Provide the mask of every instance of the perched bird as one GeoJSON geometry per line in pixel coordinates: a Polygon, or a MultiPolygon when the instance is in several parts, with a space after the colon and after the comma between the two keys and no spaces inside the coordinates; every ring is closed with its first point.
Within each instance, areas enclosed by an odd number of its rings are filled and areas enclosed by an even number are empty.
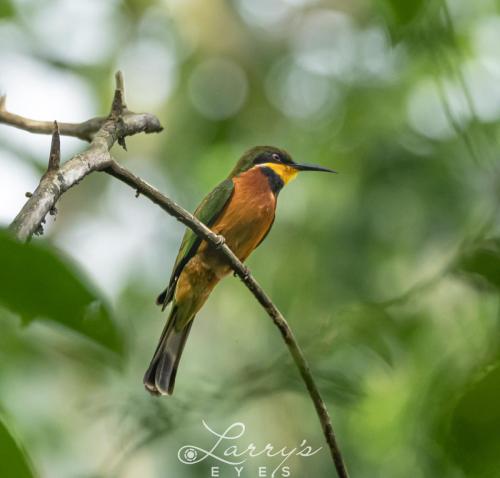
{"type": "MultiPolygon", "coordinates": [[[[227,244],[241,261],[245,261],[249,255],[266,237],[274,221],[278,194],[284,185],[296,177],[299,171],[313,171],[336,172],[320,166],[296,164],[284,150],[268,146],[259,146],[251,149],[244,154],[226,179],[204,198],[194,214],[200,221],[225,238],[227,244]]],[[[156,395],[172,395],[179,361],[194,318],[217,283],[230,272],[230,268],[221,253],[197,236],[191,229],[187,229],[181,244],[167,288],[157,297],[157,304],[164,308],[172,301],[170,313],[149,367],[144,376],[144,385],[149,392],[156,395]]]]}

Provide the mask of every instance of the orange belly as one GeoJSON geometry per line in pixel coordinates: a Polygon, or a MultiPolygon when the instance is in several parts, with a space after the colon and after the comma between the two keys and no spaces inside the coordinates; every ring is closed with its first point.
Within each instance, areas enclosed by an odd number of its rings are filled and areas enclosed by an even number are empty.
{"type": "MultiPolygon", "coordinates": [[[[257,169],[246,172],[233,179],[234,185],[234,191],[229,203],[221,215],[211,228],[215,232],[224,236],[227,244],[240,260],[244,261],[262,240],[269,230],[273,222],[276,204],[276,199],[269,187],[267,177],[257,169]]],[[[220,253],[203,241],[197,252],[185,267],[179,277],[175,292],[175,303],[189,308],[189,315],[196,314],[220,279],[230,272],[230,268],[220,253]]]]}

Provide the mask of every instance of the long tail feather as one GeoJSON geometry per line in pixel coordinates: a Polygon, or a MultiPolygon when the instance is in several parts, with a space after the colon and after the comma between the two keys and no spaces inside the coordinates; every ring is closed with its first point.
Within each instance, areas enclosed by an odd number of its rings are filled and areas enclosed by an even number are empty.
{"type": "Polygon", "coordinates": [[[175,323],[177,320],[178,309],[174,306],[171,311],[170,315],[150,364],[144,376],[143,382],[147,390],[154,395],[171,395],[173,392],[178,365],[188,336],[192,325],[193,319],[181,330],[176,330],[175,323]]]}

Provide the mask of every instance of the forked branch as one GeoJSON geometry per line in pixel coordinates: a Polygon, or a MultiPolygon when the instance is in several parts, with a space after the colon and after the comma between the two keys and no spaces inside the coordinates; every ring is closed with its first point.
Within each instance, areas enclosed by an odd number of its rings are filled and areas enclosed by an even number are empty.
{"type": "MultiPolygon", "coordinates": [[[[92,172],[104,169],[109,165],[111,158],[109,151],[117,140],[124,146],[124,137],[144,132],[148,133],[159,132],[163,129],[159,121],[155,116],[148,113],[137,114],[127,110],[124,103],[119,105],[115,104],[123,98],[122,93],[116,95],[112,110],[109,116],[105,118],[95,118],[79,124],[58,123],[58,134],[81,137],[92,138],[88,148],[57,167],[49,161],[49,165],[38,186],[9,227],[19,240],[26,241],[34,234],[43,232],[43,224],[46,216],[54,207],[60,196],[66,191],[78,183],[86,176],[92,172]]],[[[0,123],[9,124],[31,132],[51,134],[54,128],[54,124],[47,121],[37,121],[21,117],[8,112],[5,108],[5,96],[0,102],[0,123]]],[[[54,135],[51,157],[55,154],[60,155],[59,144],[54,135]]],[[[117,84],[122,86],[116,90],[122,92],[123,84],[121,73],[117,73],[117,84]]]]}
{"type": "Polygon", "coordinates": [[[334,432],[328,411],[312,376],[310,369],[293,333],[284,317],[249,271],[225,243],[224,238],[214,233],[191,214],[145,181],[135,175],[112,158],[109,151],[117,140],[125,148],[124,137],[141,132],[160,132],[162,128],[157,118],[149,114],[137,114],[129,112],[125,105],[122,73],[116,74],[116,89],[110,115],[106,118],[95,118],[80,124],[54,123],[30,120],[5,111],[5,98],[0,97],[0,122],[32,132],[49,134],[53,132],[53,138],[48,168],[36,190],[11,224],[11,229],[21,242],[27,240],[42,227],[46,214],[55,207],[56,202],[65,191],[76,184],[93,171],[103,171],[128,185],[191,229],[199,236],[221,252],[231,267],[265,310],[279,330],[305,384],[315,408],[339,478],[349,478],[334,432]],[[59,134],[73,136],[92,141],[89,148],[60,166],[59,134]]]}

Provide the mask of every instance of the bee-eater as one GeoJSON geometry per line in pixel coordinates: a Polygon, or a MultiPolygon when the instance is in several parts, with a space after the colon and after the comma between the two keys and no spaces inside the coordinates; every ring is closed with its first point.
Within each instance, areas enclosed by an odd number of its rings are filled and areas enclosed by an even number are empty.
{"type": "MultiPolygon", "coordinates": [[[[205,197],[195,211],[194,215],[214,232],[223,236],[228,246],[241,261],[245,261],[250,254],[266,237],[274,221],[278,194],[283,186],[295,178],[299,171],[313,171],[336,172],[320,166],[295,163],[285,151],[271,146],[259,146],[251,149],[242,156],[227,178],[205,197]]],[[[149,392],[156,395],[170,395],[173,391],[179,361],[194,318],[217,283],[230,272],[230,267],[220,252],[198,237],[189,227],[184,235],[167,288],[157,297],[157,304],[164,308],[172,301],[170,313],[149,367],[144,376],[144,385],[149,392]]]]}

